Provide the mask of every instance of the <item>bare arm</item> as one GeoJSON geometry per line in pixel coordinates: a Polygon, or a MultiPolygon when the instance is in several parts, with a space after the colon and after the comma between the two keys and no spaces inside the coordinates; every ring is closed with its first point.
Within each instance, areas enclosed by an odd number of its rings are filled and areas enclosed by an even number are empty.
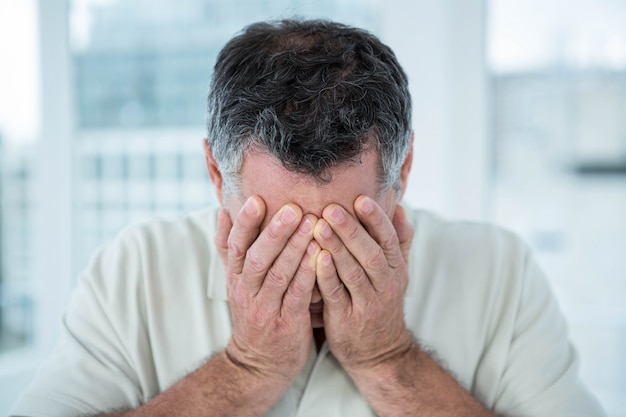
{"type": "Polygon", "coordinates": [[[371,368],[348,371],[361,392],[379,416],[436,416],[440,417],[455,416],[495,416],[474,398],[444,369],[426,352],[415,344],[396,360],[371,368]]]}
{"type": "MultiPolygon", "coordinates": [[[[462,415],[481,416],[493,416],[462,388],[425,352],[414,346],[395,362],[369,369],[354,371],[350,375],[379,416],[419,416],[423,415],[452,416],[462,415]]],[[[249,372],[232,363],[225,353],[220,353],[196,371],[189,375],[171,388],[136,410],[106,415],[110,417],[207,416],[226,415],[249,416],[264,416],[277,400],[268,394],[274,390],[276,381],[249,372]]]]}
{"type": "Polygon", "coordinates": [[[148,416],[152,417],[165,416],[170,417],[183,416],[187,417],[228,415],[247,416],[264,416],[280,397],[282,393],[276,386],[285,385],[268,376],[257,374],[233,363],[228,357],[224,351],[213,357],[205,364],[170,388],[140,407],[134,410],[105,415],[109,417],[139,417],[148,416]]]}

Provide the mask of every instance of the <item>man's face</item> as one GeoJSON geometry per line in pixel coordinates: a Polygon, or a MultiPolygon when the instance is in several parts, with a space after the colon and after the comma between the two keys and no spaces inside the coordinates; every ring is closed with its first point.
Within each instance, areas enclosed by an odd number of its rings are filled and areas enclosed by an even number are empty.
{"type": "MultiPolygon", "coordinates": [[[[261,197],[266,205],[266,214],[262,228],[266,226],[270,219],[287,203],[295,203],[301,208],[304,214],[310,213],[320,218],[324,208],[332,203],[337,203],[354,215],[353,203],[359,195],[366,195],[375,200],[391,219],[399,199],[392,187],[380,193],[378,178],[378,163],[377,154],[373,151],[368,151],[361,155],[360,163],[342,165],[332,170],[332,180],[328,183],[321,183],[304,175],[288,171],[272,155],[252,150],[246,155],[240,174],[238,192],[227,194],[225,201],[221,201],[223,205],[228,211],[233,221],[248,197],[256,195],[261,197]]],[[[323,327],[321,296],[316,284],[314,290],[310,308],[313,327],[323,327]]],[[[222,200],[222,181],[213,170],[211,177],[217,189],[218,195],[222,200]]],[[[211,165],[212,156],[207,149],[207,163],[211,165]]],[[[401,181],[407,178],[403,175],[401,181]]]]}
{"type": "MultiPolygon", "coordinates": [[[[311,213],[320,218],[324,208],[331,203],[338,203],[354,215],[353,203],[358,196],[363,194],[372,198],[380,205],[390,218],[393,214],[397,201],[394,189],[389,189],[381,193],[379,192],[377,155],[372,150],[361,155],[361,163],[341,166],[333,170],[331,183],[321,183],[303,175],[288,171],[271,155],[258,152],[251,152],[245,157],[240,176],[239,195],[230,195],[224,204],[233,219],[247,198],[254,195],[260,196],[265,202],[267,209],[263,228],[279,209],[287,203],[294,203],[301,207],[303,214],[311,213]]],[[[316,285],[313,294],[311,310],[312,323],[314,327],[323,326],[321,310],[321,296],[316,285]]]]}

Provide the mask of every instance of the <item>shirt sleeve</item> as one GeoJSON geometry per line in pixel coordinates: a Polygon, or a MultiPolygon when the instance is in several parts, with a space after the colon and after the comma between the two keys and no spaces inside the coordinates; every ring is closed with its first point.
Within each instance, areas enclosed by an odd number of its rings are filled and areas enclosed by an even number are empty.
{"type": "Polygon", "coordinates": [[[128,231],[121,238],[95,255],[86,272],[82,274],[62,321],[59,343],[52,355],[39,371],[31,384],[14,405],[10,415],[36,417],[64,417],[88,415],[137,407],[142,399],[139,379],[135,371],[134,352],[146,346],[147,340],[139,314],[142,292],[140,287],[141,265],[137,249],[128,231]]]}
{"type": "Polygon", "coordinates": [[[598,402],[581,382],[578,371],[579,361],[577,354],[569,339],[566,323],[544,275],[532,258],[530,251],[526,249],[522,276],[521,290],[515,306],[515,318],[510,338],[505,367],[500,380],[494,410],[501,415],[520,417],[524,416],[600,417],[605,415],[598,402]]]}

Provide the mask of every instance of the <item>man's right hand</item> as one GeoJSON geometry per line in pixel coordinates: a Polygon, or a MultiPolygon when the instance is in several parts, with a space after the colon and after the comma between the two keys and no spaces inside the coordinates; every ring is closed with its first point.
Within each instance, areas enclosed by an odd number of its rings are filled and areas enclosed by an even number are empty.
{"type": "Polygon", "coordinates": [[[311,213],[303,217],[301,208],[294,204],[285,205],[271,219],[267,225],[261,230],[266,211],[265,202],[257,196],[248,199],[232,222],[224,209],[219,215],[216,243],[226,268],[228,295],[233,323],[233,333],[225,352],[233,363],[257,376],[263,377],[267,376],[275,388],[281,387],[285,389],[304,367],[312,347],[311,319],[309,309],[313,288],[316,281],[315,260],[321,248],[312,238],[313,228],[317,219],[311,213]]]}
{"type": "Polygon", "coordinates": [[[250,197],[232,221],[224,208],[219,214],[215,241],[227,273],[228,296],[233,324],[231,339],[225,351],[215,355],[202,366],[139,408],[125,412],[105,415],[109,417],[143,417],[162,416],[183,417],[236,415],[243,417],[255,417],[266,415],[279,400],[306,363],[312,347],[311,319],[309,309],[314,285],[316,280],[315,261],[321,247],[311,238],[317,217],[309,214],[304,217],[300,208],[292,203],[284,206],[263,226],[267,207],[260,197],[250,197]]]}

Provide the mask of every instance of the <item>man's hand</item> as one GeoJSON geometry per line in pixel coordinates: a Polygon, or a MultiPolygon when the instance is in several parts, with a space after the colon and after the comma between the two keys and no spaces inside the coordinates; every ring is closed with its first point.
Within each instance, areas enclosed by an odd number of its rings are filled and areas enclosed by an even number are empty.
{"type": "Polygon", "coordinates": [[[357,372],[362,369],[370,371],[381,365],[401,362],[402,356],[414,347],[414,342],[405,325],[403,310],[404,297],[408,282],[407,257],[413,233],[412,227],[407,223],[401,207],[397,208],[392,221],[372,199],[366,196],[360,196],[355,200],[354,208],[357,218],[335,203],[325,208],[313,234],[322,248],[317,260],[317,282],[324,301],[324,324],[329,348],[348,373],[357,372]]]}
{"type": "Polygon", "coordinates": [[[226,267],[228,292],[233,323],[233,333],[225,354],[237,365],[248,370],[253,374],[273,380],[274,388],[285,389],[306,364],[312,345],[311,321],[309,310],[313,288],[315,284],[315,260],[321,248],[312,239],[313,228],[317,219],[312,215],[303,216],[300,208],[294,204],[287,204],[276,213],[264,229],[260,230],[267,209],[261,197],[250,197],[232,222],[224,210],[219,216],[216,243],[226,267]]]}
{"type": "Polygon", "coordinates": [[[324,323],[329,347],[376,413],[380,417],[413,416],[454,416],[463,415],[495,417],[470,395],[413,340],[405,325],[403,310],[404,296],[408,283],[407,261],[413,233],[401,207],[397,207],[391,220],[375,202],[366,196],[359,196],[354,203],[356,218],[339,205],[332,204],[325,208],[315,228],[314,236],[323,249],[317,257],[317,282],[324,301],[324,323]]]}

